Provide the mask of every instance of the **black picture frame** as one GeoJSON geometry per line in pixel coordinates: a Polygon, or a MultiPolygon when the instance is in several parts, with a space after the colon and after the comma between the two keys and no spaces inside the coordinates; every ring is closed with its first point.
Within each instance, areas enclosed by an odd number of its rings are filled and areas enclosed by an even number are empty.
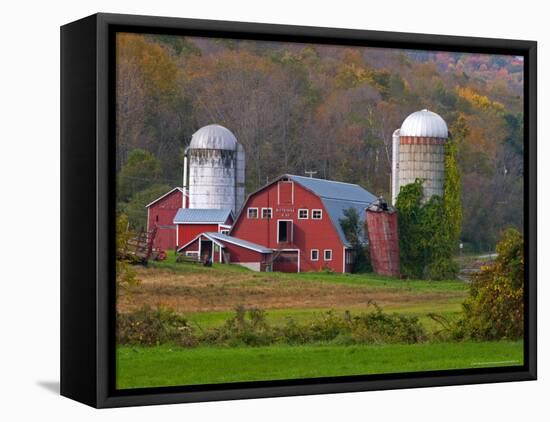
{"type": "Polygon", "coordinates": [[[98,408],[173,403],[299,395],[513,381],[534,380],[537,374],[536,279],[536,227],[537,43],[528,41],[310,27],[110,14],[99,13],[61,27],[61,395],[98,408]],[[114,195],[114,34],[118,31],[224,37],[244,39],[308,42],[331,44],[522,55],[525,65],[525,134],[525,189],[524,208],[526,241],[525,246],[526,263],[524,365],[515,367],[471,369],[328,378],[121,390],[115,390],[114,334],[115,330],[114,195]]]}

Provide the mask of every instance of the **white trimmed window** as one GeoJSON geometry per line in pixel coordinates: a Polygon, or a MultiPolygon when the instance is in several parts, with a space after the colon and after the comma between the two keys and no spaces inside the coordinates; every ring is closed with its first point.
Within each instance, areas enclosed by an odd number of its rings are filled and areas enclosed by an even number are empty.
{"type": "Polygon", "coordinates": [[[247,211],[247,217],[250,219],[257,219],[258,217],[258,208],[248,208],[247,211]]]}
{"type": "Polygon", "coordinates": [[[310,255],[311,261],[318,261],[319,259],[319,250],[317,249],[312,249],[310,255]]]}
{"type": "Polygon", "coordinates": [[[330,249],[325,249],[324,252],[324,260],[327,261],[331,261],[332,259],[332,250],[330,249]]]}
{"type": "Polygon", "coordinates": [[[323,219],[322,218],[322,210],[320,209],[313,209],[312,212],[312,219],[317,220],[323,219]]]}
{"type": "Polygon", "coordinates": [[[308,219],[309,217],[309,210],[307,209],[299,209],[298,212],[298,219],[308,219]]]}
{"type": "Polygon", "coordinates": [[[223,234],[228,235],[229,233],[229,229],[220,229],[220,234],[223,234]]]}
{"type": "Polygon", "coordinates": [[[271,219],[272,217],[272,208],[262,208],[262,218],[265,219],[271,219]]]}

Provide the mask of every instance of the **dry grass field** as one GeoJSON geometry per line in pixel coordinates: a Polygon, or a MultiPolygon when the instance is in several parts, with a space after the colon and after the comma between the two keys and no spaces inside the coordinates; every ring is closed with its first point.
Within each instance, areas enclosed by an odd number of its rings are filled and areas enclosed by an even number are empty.
{"type": "Polygon", "coordinates": [[[139,284],[119,290],[118,311],[122,313],[130,312],[145,306],[171,308],[202,328],[222,325],[238,306],[264,309],[271,323],[284,322],[288,316],[300,321],[311,319],[321,312],[329,310],[359,312],[369,309],[370,304],[375,303],[386,311],[403,313],[418,316],[428,328],[437,328],[427,314],[436,313],[449,317],[460,312],[461,304],[467,293],[468,285],[461,281],[446,281],[442,282],[397,280],[372,274],[353,275],[349,274],[309,273],[292,274],[284,273],[258,273],[236,266],[218,264],[211,268],[189,263],[176,264],[171,257],[168,261],[153,264],[148,268],[136,267],[139,284]]]}
{"type": "Polygon", "coordinates": [[[369,285],[366,279],[365,284],[329,283],[321,281],[299,279],[291,280],[276,274],[266,275],[249,272],[226,272],[215,270],[210,272],[180,273],[171,270],[153,269],[140,269],[137,274],[142,284],[124,291],[120,296],[119,311],[123,312],[147,305],[154,307],[160,305],[172,308],[178,312],[197,312],[231,310],[240,305],[265,309],[309,308],[313,309],[326,308],[345,308],[354,309],[363,308],[373,301],[385,308],[409,307],[415,305],[428,305],[436,307],[458,301],[464,297],[464,291],[426,291],[369,285]]]}

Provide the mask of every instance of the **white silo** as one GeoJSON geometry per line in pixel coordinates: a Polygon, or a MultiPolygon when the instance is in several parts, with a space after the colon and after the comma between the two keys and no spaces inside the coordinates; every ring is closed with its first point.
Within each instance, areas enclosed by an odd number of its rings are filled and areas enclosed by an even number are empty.
{"type": "Polygon", "coordinates": [[[417,178],[424,180],[424,197],[426,201],[433,195],[443,196],[445,148],[445,143],[448,138],[448,127],[444,120],[437,114],[425,109],[413,113],[405,119],[400,129],[396,130],[393,135],[392,172],[392,201],[394,205],[401,186],[413,183],[417,178]]]}
{"type": "Polygon", "coordinates": [[[185,152],[184,163],[184,185],[189,195],[189,208],[212,209],[232,209],[234,213],[238,212],[244,201],[245,189],[245,156],[243,147],[238,143],[236,138],[231,131],[224,127],[216,124],[203,127],[193,134],[190,144],[185,152]]]}

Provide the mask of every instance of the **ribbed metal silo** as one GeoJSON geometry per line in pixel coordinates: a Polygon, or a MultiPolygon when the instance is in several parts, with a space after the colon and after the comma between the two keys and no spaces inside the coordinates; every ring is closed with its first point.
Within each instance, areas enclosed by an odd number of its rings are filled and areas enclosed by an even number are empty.
{"type": "Polygon", "coordinates": [[[245,156],[243,147],[239,144],[233,133],[223,126],[214,124],[203,127],[193,134],[191,142],[185,153],[184,166],[184,182],[189,192],[189,208],[214,209],[232,209],[236,214],[244,201],[245,156]]]}
{"type": "Polygon", "coordinates": [[[393,145],[394,150],[392,168],[392,199],[394,204],[401,187],[414,182],[417,178],[424,180],[424,197],[426,201],[433,195],[443,196],[445,146],[448,136],[448,129],[446,123],[439,115],[425,109],[411,114],[404,121],[400,129],[394,132],[393,145]],[[394,162],[397,155],[399,162],[394,162]]]}

